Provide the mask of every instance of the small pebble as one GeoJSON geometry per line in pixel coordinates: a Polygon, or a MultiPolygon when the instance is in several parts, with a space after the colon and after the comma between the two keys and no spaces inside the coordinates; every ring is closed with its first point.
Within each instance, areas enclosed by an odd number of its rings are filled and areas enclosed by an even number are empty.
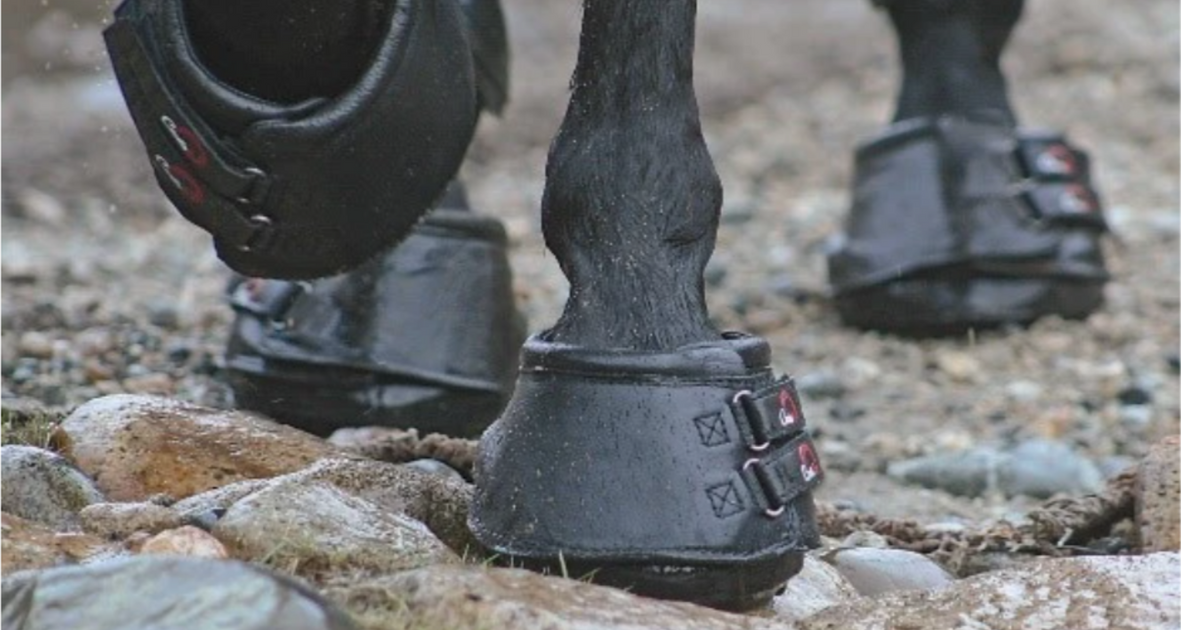
{"type": "Polygon", "coordinates": [[[940,351],[935,358],[935,363],[939,370],[946,374],[954,381],[967,383],[978,382],[982,373],[982,368],[979,362],[972,356],[964,352],[956,351],[940,351]]]}
{"type": "Polygon", "coordinates": [[[810,398],[820,399],[825,398],[838,398],[846,394],[846,387],[844,383],[836,373],[828,371],[808,372],[794,379],[795,384],[797,389],[801,394],[810,398]]]}
{"type": "Polygon", "coordinates": [[[156,303],[148,306],[148,321],[153,325],[168,329],[174,329],[179,326],[180,320],[179,312],[175,306],[171,304],[164,304],[156,303]]]}
{"type": "Polygon", "coordinates": [[[1131,385],[1119,391],[1117,395],[1117,398],[1121,405],[1129,406],[1140,405],[1149,405],[1152,401],[1152,394],[1147,388],[1137,385],[1131,385]]]}
{"type": "Polygon", "coordinates": [[[874,532],[866,530],[858,530],[850,534],[843,539],[840,546],[846,548],[867,548],[886,549],[890,547],[889,541],[883,536],[874,532]]]}
{"type": "Polygon", "coordinates": [[[707,285],[712,288],[717,288],[723,285],[728,273],[728,270],[724,263],[711,261],[707,266],[703,274],[703,277],[707,285]]]}
{"type": "Polygon", "coordinates": [[[1005,390],[1006,395],[1011,399],[1020,402],[1031,402],[1037,400],[1042,397],[1044,390],[1042,386],[1035,382],[1027,380],[1018,380],[1010,382],[1006,385],[1005,390]]]}
{"type": "Polygon", "coordinates": [[[445,463],[431,458],[423,458],[406,462],[405,466],[428,473],[461,481],[465,481],[461,473],[445,463]]]}
{"type": "Polygon", "coordinates": [[[1126,426],[1136,428],[1142,428],[1147,426],[1152,422],[1154,414],[1151,406],[1142,404],[1133,404],[1131,405],[1124,405],[1119,408],[1118,414],[1120,423],[1126,426]]]}
{"type": "Polygon", "coordinates": [[[193,526],[183,526],[178,528],[162,531],[143,543],[138,552],[143,554],[170,555],[210,558],[227,558],[228,554],[226,548],[208,532],[193,526]]]}
{"type": "Polygon", "coordinates": [[[53,339],[46,334],[36,331],[29,331],[21,335],[18,346],[21,356],[43,359],[53,358],[54,353],[54,346],[53,339]]]}
{"type": "Polygon", "coordinates": [[[153,373],[149,373],[124,379],[123,386],[128,393],[137,394],[151,394],[168,395],[174,393],[175,388],[175,384],[172,378],[165,374],[153,373]]]}

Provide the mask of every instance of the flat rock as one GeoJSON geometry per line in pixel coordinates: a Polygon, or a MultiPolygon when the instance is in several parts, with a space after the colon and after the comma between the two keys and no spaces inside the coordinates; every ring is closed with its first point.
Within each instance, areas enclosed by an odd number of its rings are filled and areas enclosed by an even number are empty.
{"type": "Polygon", "coordinates": [[[136,532],[144,532],[152,534],[182,526],[185,519],[175,509],[149,502],[114,503],[104,502],[90,505],[82,509],[79,516],[83,530],[94,535],[112,539],[122,539],[136,532]]]}
{"type": "Polygon", "coordinates": [[[441,540],[457,553],[467,556],[479,547],[465,524],[473,489],[472,484],[404,466],[365,459],[323,459],[304,469],[269,480],[254,480],[236,483],[188,498],[173,505],[174,509],[188,517],[228,509],[237,502],[270,485],[328,483],[347,493],[372,503],[388,513],[405,515],[424,524],[441,540]]]}
{"type": "Polygon", "coordinates": [[[940,590],[896,593],[827,609],[799,623],[800,630],[881,630],[907,628],[1058,630],[1175,630],[1181,622],[1181,605],[1176,595],[1181,576],[1181,555],[1174,552],[1137,556],[1101,556],[1038,560],[1016,569],[997,571],[968,578],[940,590]]]}
{"type": "Polygon", "coordinates": [[[30,446],[10,444],[0,448],[0,490],[4,512],[41,523],[56,531],[76,531],[81,527],[78,512],[86,506],[105,500],[93,481],[62,456],[46,450],[30,446]]]}
{"type": "Polygon", "coordinates": [[[792,630],[787,622],[719,611],[686,603],[647,599],[620,590],[557,577],[548,577],[524,570],[462,566],[433,566],[325,588],[325,594],[348,610],[364,630],[385,630],[389,628],[445,628],[449,630],[482,630],[490,628],[543,628],[547,630],[647,630],[651,629],[704,630],[792,630]]]}
{"type": "Polygon", "coordinates": [[[373,573],[390,573],[440,563],[459,562],[459,557],[434,536],[425,525],[401,513],[387,510],[373,502],[348,493],[329,483],[288,479],[270,485],[234,503],[212,529],[212,533],[238,559],[263,562],[280,570],[317,581],[323,581],[339,575],[355,576],[373,573]]]}
{"type": "Polygon", "coordinates": [[[137,501],[159,493],[178,499],[238,481],[271,477],[298,470],[319,459],[332,456],[347,457],[342,451],[311,435],[252,414],[211,409],[164,398],[121,394],[95,399],[79,407],[62,422],[53,439],[64,455],[95,479],[99,488],[113,501],[137,501]]]}
{"type": "Polygon", "coordinates": [[[7,575],[11,572],[33,569],[40,569],[65,564],[75,564],[94,558],[116,555],[121,549],[100,538],[86,534],[74,533],[59,534],[40,524],[5,513],[0,513],[0,573],[7,575]]]}
{"type": "Polygon", "coordinates": [[[69,629],[74,630],[324,630],[355,630],[356,626],[342,612],[318,594],[293,581],[250,565],[230,561],[156,556],[139,556],[86,567],[68,567],[49,570],[30,576],[3,580],[2,627],[11,630],[69,629]]]}
{"type": "Polygon", "coordinates": [[[865,547],[837,549],[824,554],[822,558],[833,567],[861,595],[873,597],[887,593],[911,590],[924,590],[941,588],[953,583],[954,579],[947,571],[925,556],[917,553],[898,549],[888,549],[865,547]]]}
{"type": "Polygon", "coordinates": [[[1154,446],[1140,465],[1136,490],[1136,519],[1140,532],[1142,548],[1146,551],[1175,551],[1181,549],[1181,469],[1181,438],[1172,435],[1154,446]]]}

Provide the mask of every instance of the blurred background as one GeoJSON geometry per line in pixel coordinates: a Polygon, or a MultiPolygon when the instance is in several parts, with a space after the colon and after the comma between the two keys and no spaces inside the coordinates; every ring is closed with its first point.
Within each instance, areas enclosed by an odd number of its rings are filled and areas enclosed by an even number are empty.
{"type": "MultiPolygon", "coordinates": [[[[1069,130],[1073,140],[1091,151],[1101,192],[1118,235],[1110,250],[1113,282],[1106,309],[1085,322],[1044,321],[1028,330],[998,331],[966,339],[917,342],[846,330],[838,326],[828,300],[822,246],[844,215],[853,147],[889,119],[898,74],[893,38],[885,18],[863,0],[702,0],[699,12],[697,82],[707,139],[727,191],[718,246],[707,272],[710,312],[720,327],[754,331],[772,341],[776,367],[802,379],[806,408],[831,475],[822,497],[858,509],[934,521],[969,521],[1004,516],[1029,504],[1026,498],[961,497],[908,485],[886,473],[891,461],[985,445],[1007,448],[1040,439],[1060,444],[1103,471],[1117,470],[1161,436],[1178,431],[1178,5],[1172,0],[1112,4],[1104,0],[1031,0],[1004,61],[1019,116],[1027,125],[1069,130]]],[[[2,7],[3,158],[2,165],[3,384],[5,405],[35,404],[61,410],[102,394],[127,391],[164,394],[220,407],[232,404],[217,375],[230,312],[220,295],[227,276],[203,232],[178,217],[157,190],[106,60],[100,33],[112,7],[93,0],[9,0],[2,7]]],[[[566,283],[541,241],[538,212],[546,148],[560,121],[577,44],[579,4],[576,0],[504,0],[513,51],[511,103],[503,119],[485,118],[464,170],[476,208],[505,220],[510,233],[517,295],[535,333],[554,321],[565,299],[566,283]]]]}

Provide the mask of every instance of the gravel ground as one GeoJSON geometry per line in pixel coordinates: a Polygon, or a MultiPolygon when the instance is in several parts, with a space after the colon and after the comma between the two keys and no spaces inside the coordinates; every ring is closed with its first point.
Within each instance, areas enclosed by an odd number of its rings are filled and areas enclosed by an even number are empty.
{"type": "MultiPolygon", "coordinates": [[[[1178,431],[1178,171],[1178,6],[1170,0],[1143,0],[1114,9],[1103,0],[1032,0],[1006,59],[1019,115],[1030,124],[1065,129],[1094,155],[1097,180],[1118,235],[1108,250],[1117,281],[1108,288],[1108,307],[1085,322],[1043,321],[1029,329],[983,333],[969,338],[918,342],[842,329],[827,297],[822,246],[844,214],[852,147],[888,118],[897,74],[888,24],[861,0],[703,1],[699,29],[698,88],[708,140],[727,191],[718,246],[708,272],[710,310],[720,326],[755,331],[771,340],[777,367],[809,383],[805,404],[831,475],[820,497],[887,516],[934,522],[980,522],[1021,512],[1032,500],[988,496],[971,500],[898,484],[882,473],[891,460],[985,444],[1010,445],[1038,437],[1061,441],[1097,463],[1113,468],[1143,454],[1153,440],[1178,431]]],[[[202,232],[177,217],[158,193],[102,54],[98,29],[109,8],[104,3],[46,0],[6,7],[3,31],[3,325],[3,388],[6,407],[33,402],[64,410],[98,395],[123,391],[161,393],[216,406],[232,404],[217,375],[230,311],[219,296],[227,276],[202,232]]],[[[579,13],[575,0],[505,0],[514,48],[514,99],[505,118],[485,120],[465,171],[474,202],[509,225],[518,296],[535,332],[557,319],[567,284],[541,242],[538,215],[545,151],[564,109],[566,85],[574,57],[579,13]]]]}

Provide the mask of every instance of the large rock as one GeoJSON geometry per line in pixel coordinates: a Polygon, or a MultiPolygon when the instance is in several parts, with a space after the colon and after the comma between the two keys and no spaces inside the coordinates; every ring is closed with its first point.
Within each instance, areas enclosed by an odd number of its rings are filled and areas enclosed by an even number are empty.
{"type": "Polygon", "coordinates": [[[423,523],[444,543],[461,555],[471,555],[478,547],[466,526],[466,517],[473,489],[470,484],[398,465],[364,459],[325,459],[299,471],[268,480],[255,480],[236,483],[188,498],[175,504],[172,508],[189,517],[228,509],[240,500],[272,485],[328,483],[345,492],[365,500],[392,514],[403,514],[423,523]]]}
{"type": "Polygon", "coordinates": [[[686,603],[646,599],[620,590],[562,578],[544,576],[524,570],[487,568],[468,566],[435,566],[326,588],[325,594],[351,612],[359,625],[368,630],[386,630],[392,628],[445,628],[449,630],[482,630],[493,628],[564,630],[792,630],[785,622],[718,611],[686,603]]]}
{"type": "Polygon", "coordinates": [[[0,513],[0,573],[7,575],[15,571],[52,567],[57,565],[83,562],[93,558],[108,557],[119,553],[121,548],[97,537],[78,533],[59,534],[37,523],[5,513],[0,513]]]}
{"type": "Polygon", "coordinates": [[[1136,519],[1139,527],[1143,549],[1147,552],[1177,550],[1181,549],[1181,438],[1172,436],[1155,445],[1140,465],[1136,493],[1136,519]]]}
{"type": "Polygon", "coordinates": [[[938,628],[1038,630],[1175,630],[1181,622],[1181,605],[1176,594],[1181,578],[1181,556],[1176,552],[1136,556],[1103,556],[1040,560],[1016,569],[998,571],[967,578],[941,590],[898,593],[824,610],[800,623],[801,630],[883,630],[901,628],[938,628]]]}
{"type": "Polygon", "coordinates": [[[74,531],[80,528],[79,511],[91,504],[104,501],[103,495],[89,478],[62,456],[36,447],[10,444],[0,448],[0,491],[3,508],[6,513],[37,522],[59,532],[74,531]]]}
{"type": "Polygon", "coordinates": [[[137,501],[161,493],[177,499],[242,480],[266,478],[294,471],[324,457],[348,457],[341,450],[314,436],[251,414],[211,409],[162,398],[132,395],[111,395],[81,405],[63,421],[53,438],[60,451],[91,476],[112,501],[137,501]]]}
{"type": "Polygon", "coordinates": [[[355,626],[342,612],[313,591],[293,581],[243,563],[202,559],[143,556],[90,566],[53,569],[34,575],[13,576],[4,580],[2,626],[7,630],[355,630],[355,626]]]}
{"type": "Polygon", "coordinates": [[[346,492],[329,483],[289,479],[270,485],[233,504],[213,528],[213,535],[224,544],[234,558],[263,562],[275,568],[317,581],[324,581],[340,575],[355,576],[376,573],[390,573],[440,563],[459,562],[459,557],[434,536],[425,525],[401,513],[387,510],[372,502],[346,492]]]}

